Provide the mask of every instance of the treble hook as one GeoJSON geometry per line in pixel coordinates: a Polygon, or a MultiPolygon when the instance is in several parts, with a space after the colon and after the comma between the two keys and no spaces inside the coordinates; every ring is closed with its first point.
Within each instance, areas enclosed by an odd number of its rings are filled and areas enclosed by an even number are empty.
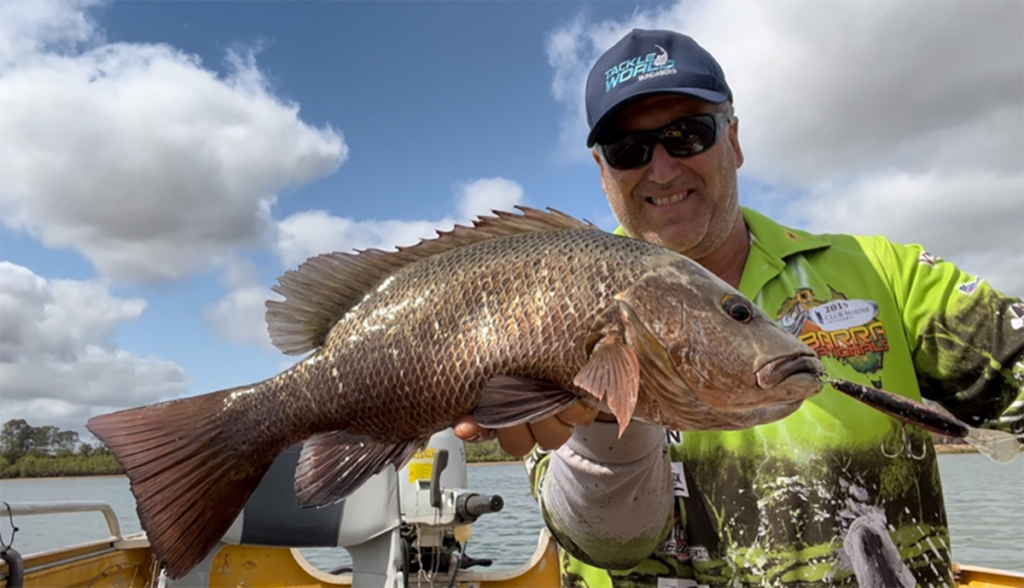
{"type": "Polygon", "coordinates": [[[913,444],[912,439],[907,442],[907,453],[913,460],[918,461],[924,460],[927,455],[927,443],[923,440],[920,446],[920,453],[915,455],[913,448],[913,444]]]}
{"type": "Polygon", "coordinates": [[[893,459],[899,456],[902,450],[906,449],[907,445],[905,429],[901,426],[900,429],[902,439],[902,443],[901,445],[897,439],[897,449],[891,454],[886,451],[885,439],[884,437],[880,443],[880,451],[886,458],[893,459]]]}
{"type": "Polygon", "coordinates": [[[908,437],[906,425],[901,423],[900,426],[900,437],[896,451],[890,454],[886,449],[885,440],[880,443],[880,450],[883,455],[888,458],[893,459],[904,453],[913,460],[920,461],[924,459],[927,455],[927,447],[926,443],[922,442],[919,453],[915,453],[912,440],[908,437]]]}

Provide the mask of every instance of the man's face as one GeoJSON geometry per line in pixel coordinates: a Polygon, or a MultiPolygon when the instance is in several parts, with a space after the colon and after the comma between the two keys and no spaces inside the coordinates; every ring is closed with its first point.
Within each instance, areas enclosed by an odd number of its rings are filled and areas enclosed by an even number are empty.
{"type": "MultiPolygon", "coordinates": [[[[736,171],[744,161],[738,140],[738,122],[734,119],[725,132],[721,132],[711,148],[688,158],[673,158],[660,144],[656,145],[650,162],[636,169],[618,170],[610,167],[595,149],[594,157],[600,168],[602,185],[614,214],[627,233],[631,236],[664,246],[696,260],[702,259],[721,245],[740,217],[737,189],[736,171]]],[[[621,111],[609,122],[608,130],[614,133],[657,129],[683,117],[695,114],[717,112],[717,106],[688,96],[658,95],[633,103],[621,111]]]]}

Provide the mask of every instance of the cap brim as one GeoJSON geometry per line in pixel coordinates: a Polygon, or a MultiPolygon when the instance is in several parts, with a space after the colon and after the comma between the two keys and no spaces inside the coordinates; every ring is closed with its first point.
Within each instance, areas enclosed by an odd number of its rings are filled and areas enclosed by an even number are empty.
{"type": "Polygon", "coordinates": [[[618,103],[606,112],[594,125],[587,137],[587,147],[592,148],[606,123],[624,108],[639,100],[656,95],[667,94],[688,95],[713,104],[720,104],[728,100],[728,95],[718,92],[701,88],[658,88],[634,94],[618,103]]]}

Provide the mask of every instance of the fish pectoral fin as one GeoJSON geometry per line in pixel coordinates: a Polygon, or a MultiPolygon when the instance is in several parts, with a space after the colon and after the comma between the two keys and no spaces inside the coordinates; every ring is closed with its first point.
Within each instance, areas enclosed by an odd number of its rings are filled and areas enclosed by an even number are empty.
{"type": "Polygon", "coordinates": [[[382,471],[390,464],[399,469],[407,463],[416,450],[424,446],[428,439],[422,438],[396,443],[382,442],[367,436],[351,435],[341,430],[317,434],[306,440],[301,451],[295,474],[295,493],[298,504],[303,508],[324,506],[343,500],[364,484],[368,479],[382,471]]]}
{"type": "Polygon", "coordinates": [[[622,314],[626,341],[635,352],[639,361],[640,371],[645,384],[644,388],[658,404],[667,409],[695,403],[703,404],[675,369],[673,361],[664,346],[637,315],[632,306],[626,300],[618,299],[617,303],[622,314]]]}
{"type": "Polygon", "coordinates": [[[634,351],[622,341],[620,336],[611,334],[603,338],[594,345],[589,361],[574,379],[574,384],[590,392],[597,400],[605,402],[614,414],[619,425],[619,437],[621,437],[631,419],[637,403],[640,378],[640,370],[639,361],[634,351]]]}
{"type": "Polygon", "coordinates": [[[486,384],[480,402],[472,414],[478,423],[488,428],[505,428],[529,422],[534,422],[557,414],[580,399],[578,395],[549,382],[522,377],[499,375],[491,378],[486,384]]]}

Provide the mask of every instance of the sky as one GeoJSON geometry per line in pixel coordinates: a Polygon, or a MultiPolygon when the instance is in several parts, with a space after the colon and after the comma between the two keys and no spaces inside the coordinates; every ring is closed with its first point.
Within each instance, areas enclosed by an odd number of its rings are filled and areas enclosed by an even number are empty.
{"type": "Polygon", "coordinates": [[[552,207],[610,230],[615,227],[585,140],[583,89],[588,70],[599,54],[633,27],[674,29],[691,35],[719,60],[733,89],[745,162],[740,171],[740,201],[784,223],[813,231],[885,235],[900,242],[918,243],[1011,294],[1024,295],[1024,3],[1010,0],[974,1],[572,2],[127,2],[8,0],[0,4],[0,423],[15,418],[77,430],[94,414],[261,381],[297,361],[273,348],[266,333],[264,305],[278,276],[316,253],[411,244],[495,209],[552,207]]]}

